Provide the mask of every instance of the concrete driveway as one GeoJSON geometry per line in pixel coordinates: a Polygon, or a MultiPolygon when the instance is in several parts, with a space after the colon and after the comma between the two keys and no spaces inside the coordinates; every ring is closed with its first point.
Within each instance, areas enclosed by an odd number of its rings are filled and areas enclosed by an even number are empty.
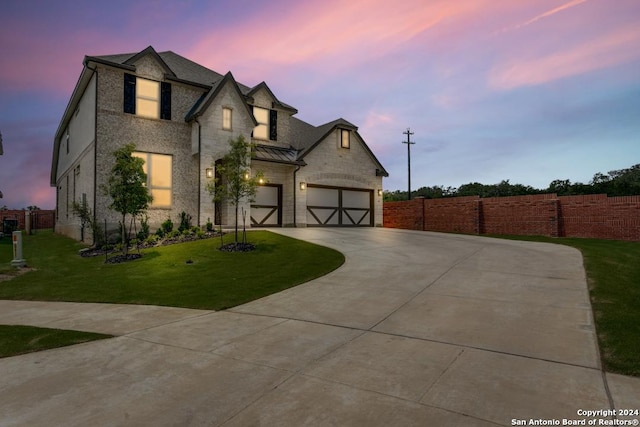
{"type": "Polygon", "coordinates": [[[387,229],[277,229],[273,231],[338,249],[346,255],[346,264],[326,277],[224,312],[141,306],[0,301],[0,324],[24,324],[113,333],[117,338],[0,360],[0,426],[101,425],[314,426],[318,425],[353,426],[453,426],[528,425],[530,420],[590,420],[578,411],[640,407],[640,379],[602,373],[584,272],[580,252],[565,246],[387,229]]]}

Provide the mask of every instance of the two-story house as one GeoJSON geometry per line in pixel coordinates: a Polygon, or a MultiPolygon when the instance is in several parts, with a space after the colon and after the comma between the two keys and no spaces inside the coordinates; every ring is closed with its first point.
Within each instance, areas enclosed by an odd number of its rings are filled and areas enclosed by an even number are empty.
{"type": "Polygon", "coordinates": [[[148,213],[150,224],[155,227],[168,218],[176,221],[182,211],[190,214],[198,226],[209,221],[226,226],[234,225],[232,206],[214,204],[205,186],[215,175],[215,165],[229,149],[228,141],[241,135],[256,145],[251,161],[252,173],[261,170],[266,178],[254,201],[243,204],[253,226],[378,226],[382,224],[382,178],[388,174],[359,134],[356,126],[341,118],[319,126],[314,126],[296,118],[297,109],[278,99],[264,82],[252,87],[237,83],[231,73],[222,75],[172,52],[158,52],[149,47],[138,53],[85,57],[83,69],[55,135],[50,184],[56,187],[56,231],[76,238],[80,236],[80,223],[69,207],[73,201],[86,202],[100,222],[106,220],[110,227],[117,227],[118,215],[109,210],[110,199],[103,192],[114,161],[113,151],[124,144],[135,143],[135,155],[144,158],[148,189],[154,197],[148,213]]]}

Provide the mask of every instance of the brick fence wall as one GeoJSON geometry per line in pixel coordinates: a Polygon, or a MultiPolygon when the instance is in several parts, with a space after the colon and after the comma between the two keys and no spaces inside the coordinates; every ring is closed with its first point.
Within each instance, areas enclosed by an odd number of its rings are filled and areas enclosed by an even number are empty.
{"type": "MultiPolygon", "coordinates": [[[[31,229],[53,229],[55,221],[55,210],[38,210],[30,212],[31,222],[31,229]]],[[[27,210],[2,210],[0,213],[0,231],[4,232],[3,227],[4,220],[17,220],[18,226],[18,230],[25,230],[26,228],[25,219],[27,210]]]]}
{"type": "Polygon", "coordinates": [[[554,194],[489,198],[482,199],[476,196],[468,197],[433,199],[416,199],[409,201],[384,203],[384,227],[418,230],[484,234],[540,235],[554,237],[579,237],[636,241],[640,241],[640,196],[610,197],[603,195],[569,196],[558,196],[554,194]]]}

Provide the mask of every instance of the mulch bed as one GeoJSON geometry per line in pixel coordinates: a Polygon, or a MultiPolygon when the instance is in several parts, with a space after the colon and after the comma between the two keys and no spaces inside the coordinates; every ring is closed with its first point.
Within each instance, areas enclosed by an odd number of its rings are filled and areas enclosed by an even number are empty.
{"type": "Polygon", "coordinates": [[[139,253],[131,254],[132,253],[124,255],[125,254],[123,254],[110,257],[105,261],[105,263],[110,264],[116,264],[124,262],[131,261],[138,259],[142,257],[142,254],[137,254],[139,253]]]}
{"type": "MultiPolygon", "coordinates": [[[[106,264],[115,264],[130,261],[141,258],[143,254],[137,253],[130,253],[125,255],[118,251],[112,249],[106,251],[102,248],[87,248],[79,251],[79,256],[84,257],[107,256],[106,264]]],[[[174,238],[169,238],[161,240],[154,244],[142,244],[135,248],[131,248],[130,251],[134,251],[140,249],[169,245],[191,241],[220,237],[220,234],[216,232],[207,232],[204,237],[200,238],[196,236],[182,236],[174,238]]],[[[218,249],[224,252],[249,252],[255,250],[256,246],[251,243],[234,242],[223,245],[218,249]]]]}
{"type": "Polygon", "coordinates": [[[256,249],[255,245],[251,243],[245,243],[240,242],[236,243],[232,243],[226,244],[219,248],[221,251],[228,252],[248,252],[252,251],[256,249]]]}

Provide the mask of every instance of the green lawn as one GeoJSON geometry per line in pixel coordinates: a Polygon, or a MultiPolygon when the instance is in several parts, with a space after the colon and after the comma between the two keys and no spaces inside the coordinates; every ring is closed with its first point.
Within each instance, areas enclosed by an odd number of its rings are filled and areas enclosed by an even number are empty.
{"type": "MultiPolygon", "coordinates": [[[[218,250],[220,239],[207,239],[144,250],[142,259],[120,264],[104,264],[104,257],[82,258],[76,254],[83,246],[73,240],[48,232],[41,232],[24,238],[24,256],[29,266],[37,270],[0,283],[0,299],[145,304],[219,310],[242,304],[305,282],[328,273],[343,264],[344,256],[337,251],[266,231],[250,231],[247,240],[257,245],[257,249],[249,253],[226,253],[218,250]]],[[[12,257],[11,245],[1,244],[0,249],[0,265],[9,265],[12,257]]]]}
{"type": "MultiPolygon", "coordinates": [[[[339,267],[344,261],[344,256],[337,251],[265,231],[248,232],[248,240],[257,245],[257,250],[250,253],[226,253],[218,250],[220,239],[208,239],[145,250],[143,258],[135,261],[113,265],[104,263],[104,257],[81,258],[77,251],[85,246],[70,239],[48,232],[41,232],[35,235],[24,237],[24,256],[29,266],[37,270],[0,283],[0,299],[148,304],[218,310],[239,305],[302,283],[323,275],[339,267]]],[[[101,334],[10,325],[0,325],[0,358],[110,337],[101,334]]],[[[15,273],[10,263],[12,258],[12,243],[8,237],[0,240],[0,274],[15,273]]]]}
{"type": "Polygon", "coordinates": [[[5,236],[0,239],[0,274],[8,274],[12,275],[16,270],[11,266],[11,261],[13,257],[13,251],[11,237],[9,236],[5,236]]]}
{"type": "Polygon", "coordinates": [[[640,242],[634,242],[570,238],[556,238],[520,236],[491,236],[502,238],[563,244],[579,249],[583,256],[603,365],[605,371],[629,375],[640,376],[640,242]]]}
{"type": "Polygon", "coordinates": [[[0,325],[0,358],[18,355],[48,349],[72,345],[100,339],[110,338],[113,336],[94,333],[53,329],[13,325],[0,325]]]}
{"type": "MultiPolygon", "coordinates": [[[[344,257],[336,251],[264,231],[249,232],[249,240],[257,245],[257,250],[251,253],[226,253],[218,251],[219,240],[211,239],[146,250],[142,259],[119,265],[105,265],[103,257],[81,258],[76,253],[83,246],[72,240],[47,232],[25,237],[24,250],[28,264],[38,270],[0,283],[0,299],[127,303],[161,305],[219,310],[247,302],[299,284],[332,271],[344,262],[344,257]]],[[[604,369],[610,372],[640,376],[640,243],[589,239],[492,236],[569,245],[580,250],[583,254],[604,369]]],[[[0,244],[0,272],[11,269],[12,248],[9,239],[1,239],[0,244]]]]}

